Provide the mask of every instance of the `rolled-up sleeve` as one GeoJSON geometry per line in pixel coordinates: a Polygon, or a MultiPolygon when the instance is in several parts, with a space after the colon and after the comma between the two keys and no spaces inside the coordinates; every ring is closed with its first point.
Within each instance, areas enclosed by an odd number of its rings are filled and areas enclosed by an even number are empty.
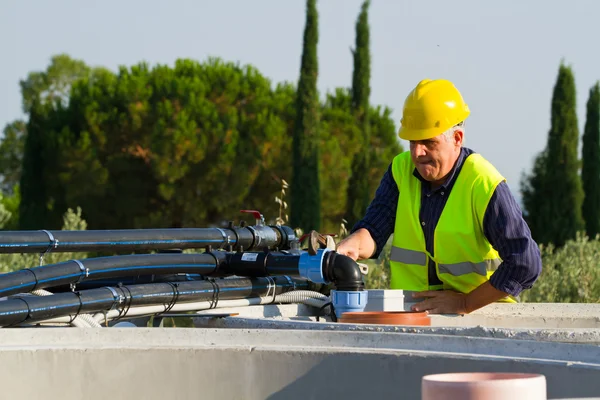
{"type": "Polygon", "coordinates": [[[484,233],[489,241],[499,254],[503,261],[490,278],[490,284],[495,288],[511,295],[518,296],[523,290],[531,288],[541,273],[542,263],[540,252],[537,243],[533,240],[529,227],[524,219],[520,208],[506,183],[502,182],[497,187],[490,201],[484,217],[484,233]]]}
{"type": "Polygon", "coordinates": [[[369,231],[376,245],[376,251],[370,258],[378,258],[387,241],[394,230],[399,193],[398,188],[393,178],[390,164],[379,185],[374,198],[368,207],[364,217],[355,224],[351,231],[351,233],[359,229],[364,228],[369,231]]]}

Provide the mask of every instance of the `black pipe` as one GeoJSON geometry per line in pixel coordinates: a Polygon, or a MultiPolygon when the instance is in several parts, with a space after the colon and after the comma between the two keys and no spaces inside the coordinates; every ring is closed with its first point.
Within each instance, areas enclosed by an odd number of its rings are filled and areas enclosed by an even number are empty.
{"type": "MultiPolygon", "coordinates": [[[[154,275],[144,275],[126,276],[115,278],[93,279],[88,279],[76,284],[76,290],[86,290],[109,286],[130,285],[167,282],[178,282],[189,281],[206,280],[206,278],[199,274],[179,273],[181,274],[174,273],[176,274],[154,275]]],[[[58,286],[52,286],[51,291],[54,293],[72,291],[71,285],[60,285],[58,286]]]]}
{"type": "Polygon", "coordinates": [[[110,251],[114,252],[127,251],[156,250],[177,248],[182,249],[194,249],[211,247],[215,249],[240,250],[287,249],[297,240],[293,230],[289,227],[277,226],[255,226],[235,227],[231,223],[228,228],[139,229],[125,230],[56,231],[0,231],[0,253],[29,253],[110,251]]]}
{"type": "Polygon", "coordinates": [[[294,280],[288,277],[281,276],[272,278],[238,278],[220,279],[212,281],[203,281],[168,283],[161,283],[127,286],[100,288],[81,291],[55,294],[47,296],[35,296],[27,295],[10,298],[0,303],[0,326],[9,326],[67,316],[74,316],[78,314],[106,311],[116,307],[123,312],[122,316],[126,315],[130,307],[150,305],[164,305],[166,309],[176,303],[209,301],[217,304],[219,300],[237,299],[273,296],[292,290],[308,288],[307,281],[294,280]]]}
{"type": "Polygon", "coordinates": [[[285,275],[294,276],[299,276],[299,267],[300,255],[274,251],[267,252],[245,252],[227,253],[226,262],[223,264],[222,271],[229,275],[245,276],[252,277],[285,275]]]}
{"type": "Polygon", "coordinates": [[[116,256],[93,258],[82,260],[74,260],[12,272],[0,275],[0,296],[8,296],[14,294],[28,292],[34,290],[78,283],[82,281],[96,279],[123,277],[134,275],[148,275],[182,273],[192,273],[204,275],[219,275],[218,270],[225,261],[225,252],[217,251],[198,254],[151,254],[116,256]]]}
{"type": "Polygon", "coordinates": [[[364,290],[364,284],[362,274],[359,265],[350,257],[332,251],[325,253],[325,258],[323,264],[323,275],[326,280],[334,283],[337,290],[340,291],[359,291],[364,290]]]}
{"type": "MultiPolygon", "coordinates": [[[[228,274],[240,276],[273,276],[278,275],[301,276],[300,265],[302,255],[286,252],[271,252],[250,253],[250,252],[227,253],[227,260],[223,265],[223,271],[228,274]]],[[[344,291],[357,291],[364,290],[364,284],[362,275],[359,265],[350,257],[331,251],[326,251],[321,259],[318,255],[309,262],[317,263],[321,261],[321,265],[315,265],[316,269],[321,268],[321,272],[325,282],[333,282],[337,290],[344,291]]],[[[311,279],[310,275],[304,277],[311,279]]]]}

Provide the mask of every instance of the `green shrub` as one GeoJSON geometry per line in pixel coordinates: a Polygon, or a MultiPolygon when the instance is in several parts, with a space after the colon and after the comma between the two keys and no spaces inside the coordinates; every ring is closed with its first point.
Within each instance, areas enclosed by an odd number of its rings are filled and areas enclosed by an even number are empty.
{"type": "Polygon", "coordinates": [[[582,234],[578,234],[576,239],[567,241],[562,247],[558,248],[552,245],[540,246],[543,268],[540,276],[532,288],[523,292],[520,300],[524,302],[553,302],[576,303],[593,303],[600,302],[600,237],[591,240],[582,234]]]}

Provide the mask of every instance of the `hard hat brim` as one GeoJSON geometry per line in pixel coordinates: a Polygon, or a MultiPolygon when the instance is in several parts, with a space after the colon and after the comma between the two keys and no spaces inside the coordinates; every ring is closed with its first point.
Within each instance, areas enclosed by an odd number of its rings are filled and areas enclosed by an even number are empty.
{"type": "Polygon", "coordinates": [[[404,127],[401,125],[398,131],[398,136],[402,139],[412,141],[423,140],[427,140],[433,138],[442,134],[455,125],[465,121],[470,115],[470,111],[467,110],[461,114],[463,115],[458,115],[455,121],[451,121],[453,122],[447,126],[438,127],[423,129],[413,129],[404,127]]]}
{"type": "Polygon", "coordinates": [[[419,130],[400,127],[398,132],[398,136],[402,139],[410,141],[414,141],[431,139],[444,133],[446,129],[433,128],[427,129],[423,129],[419,130]]]}

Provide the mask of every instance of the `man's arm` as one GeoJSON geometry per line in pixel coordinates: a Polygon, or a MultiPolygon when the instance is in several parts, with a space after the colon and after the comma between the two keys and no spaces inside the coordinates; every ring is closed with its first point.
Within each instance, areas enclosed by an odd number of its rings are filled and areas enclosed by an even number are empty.
{"type": "Polygon", "coordinates": [[[347,255],[355,260],[359,259],[378,258],[386,243],[394,229],[396,216],[396,211],[399,193],[398,188],[393,178],[390,165],[382,178],[373,200],[369,206],[363,219],[357,222],[351,231],[350,235],[339,243],[336,251],[341,254],[347,255]]]}
{"type": "Polygon", "coordinates": [[[484,233],[489,241],[499,254],[503,261],[502,263],[490,278],[490,284],[496,289],[516,297],[524,290],[531,288],[541,273],[542,263],[540,252],[537,244],[533,239],[529,228],[522,215],[522,211],[511,193],[507,184],[503,181],[497,188],[485,214],[484,223],[484,233]]]}
{"type": "Polygon", "coordinates": [[[463,294],[451,291],[428,291],[412,295],[416,298],[427,298],[411,307],[416,311],[426,310],[432,313],[456,313],[460,314],[469,313],[505,297],[509,295],[517,296],[525,289],[531,288],[541,272],[542,265],[539,249],[536,242],[532,239],[530,230],[523,218],[520,208],[513,197],[507,184],[503,181],[497,188],[490,201],[484,217],[484,233],[486,237],[499,254],[503,261],[491,277],[489,281],[484,283],[468,294],[463,294]]]}

